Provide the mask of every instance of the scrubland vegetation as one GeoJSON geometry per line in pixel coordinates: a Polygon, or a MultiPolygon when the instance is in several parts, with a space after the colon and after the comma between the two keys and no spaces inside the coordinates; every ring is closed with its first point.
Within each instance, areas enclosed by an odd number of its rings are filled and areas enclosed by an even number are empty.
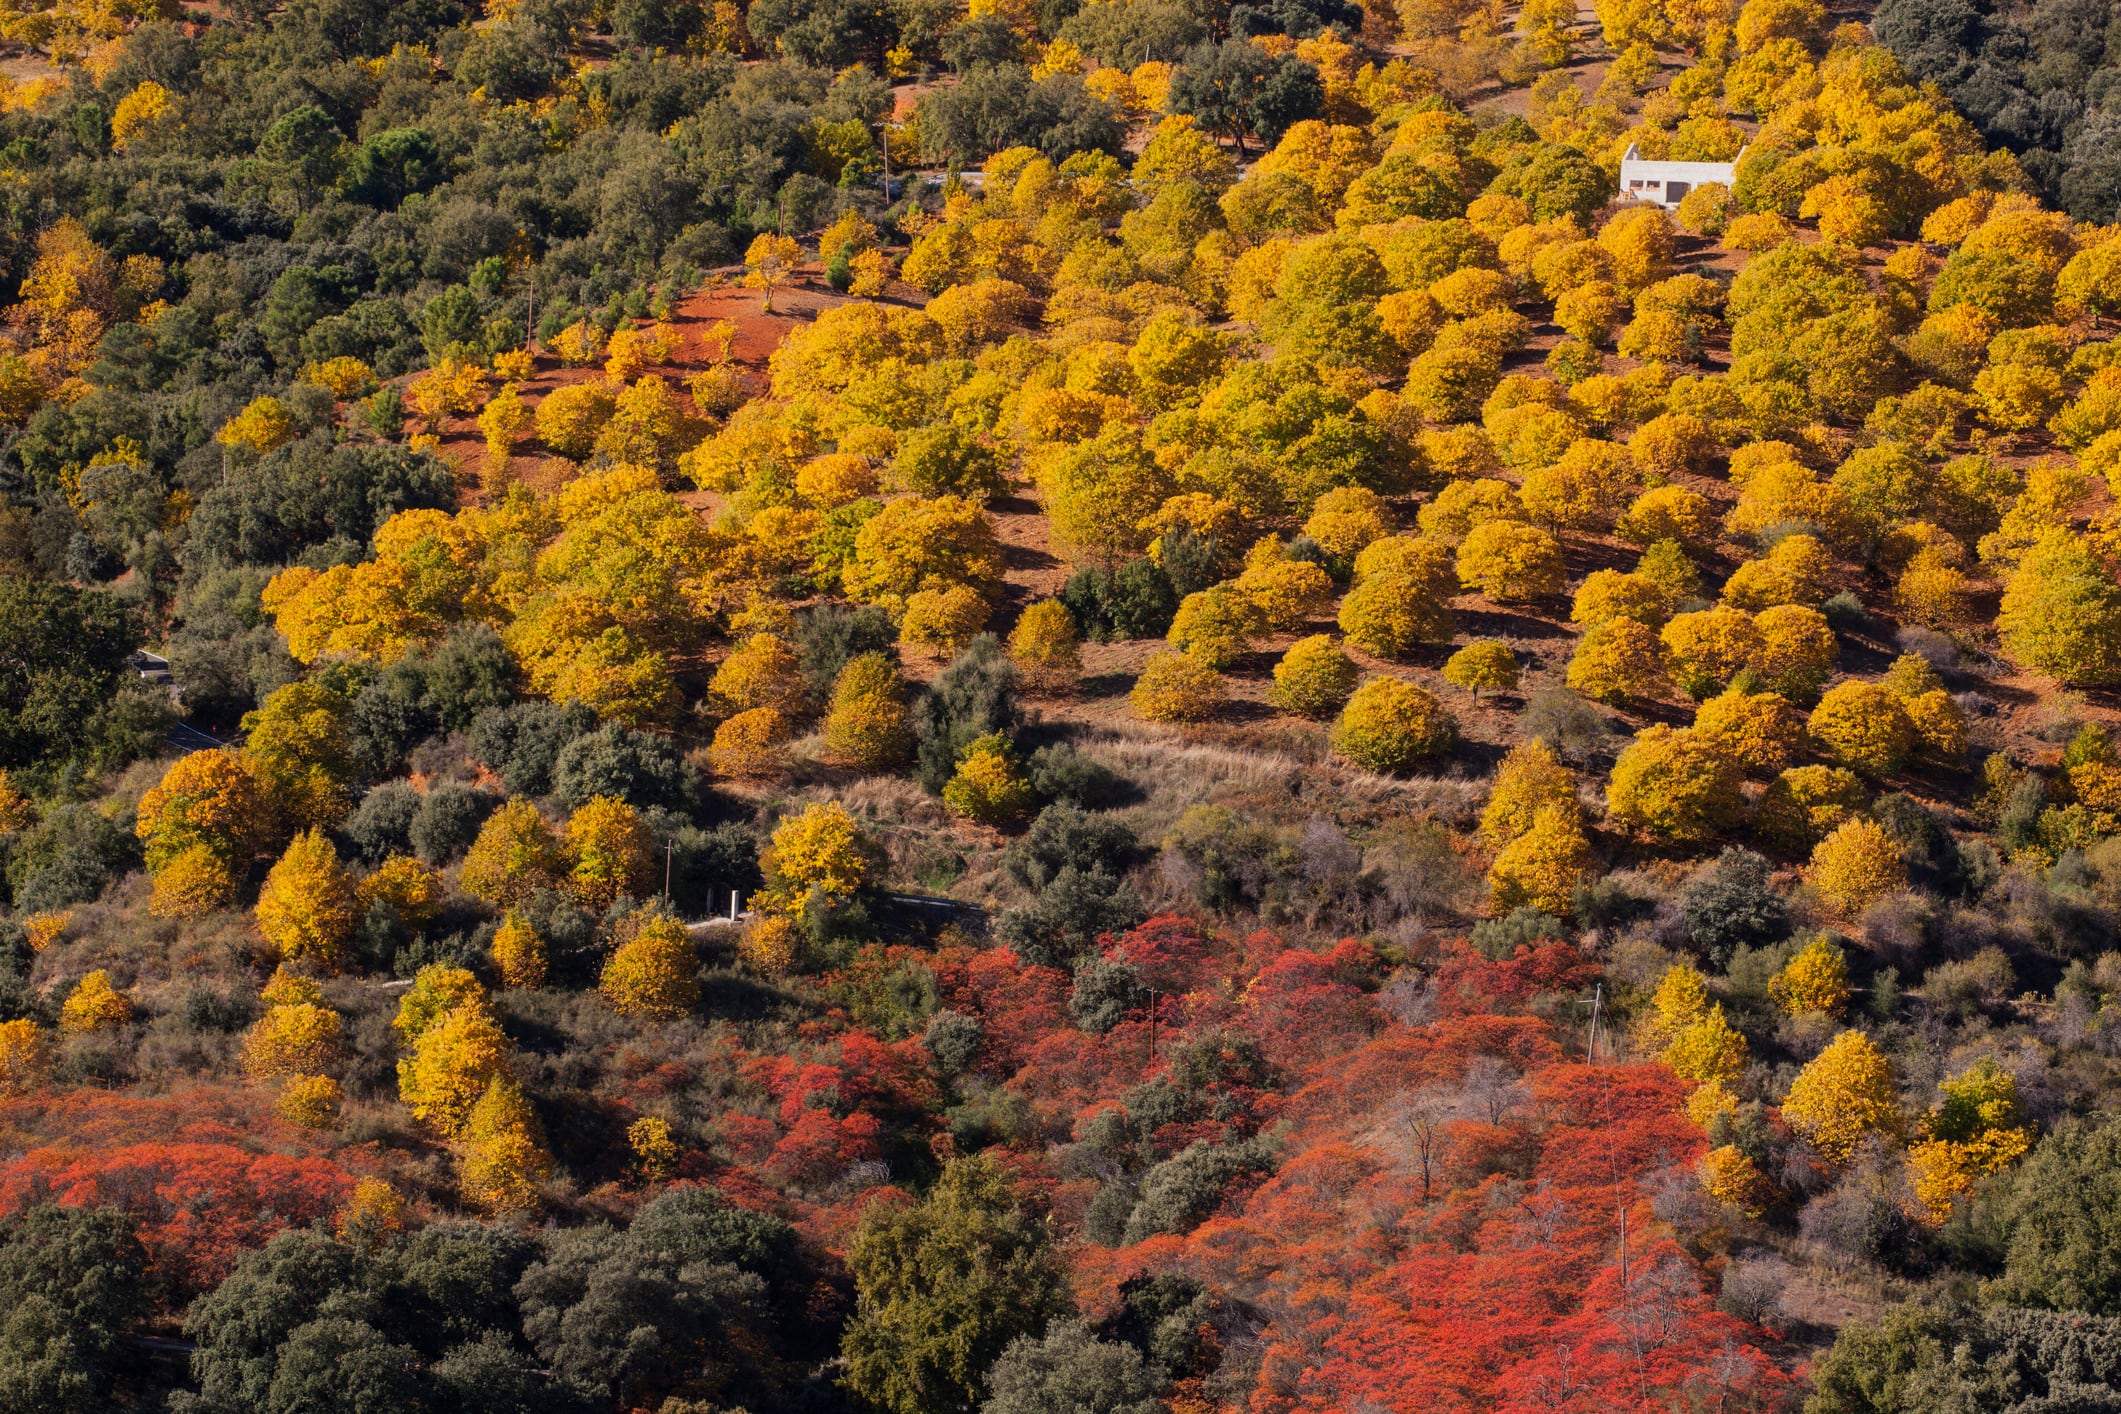
{"type": "Polygon", "coordinates": [[[2112,1117],[2121,917],[2121,519],[2121,271],[2103,28],[2054,0],[2014,14],[1887,0],[1871,27],[1803,0],[1573,6],[1318,0],[596,5],[564,0],[187,7],[0,10],[0,256],[9,290],[0,377],[0,1408],[58,1411],[956,1411],[2054,1411],[2121,1407],[2121,1121],[2112,1117]],[[1737,165],[1667,211],[1614,197],[1626,152],[1737,165]]]}

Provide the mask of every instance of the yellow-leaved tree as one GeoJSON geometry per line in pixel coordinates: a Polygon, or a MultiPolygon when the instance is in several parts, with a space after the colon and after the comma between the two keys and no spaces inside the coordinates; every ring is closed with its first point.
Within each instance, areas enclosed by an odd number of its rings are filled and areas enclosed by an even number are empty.
{"type": "Polygon", "coordinates": [[[1643,730],[1615,762],[1607,787],[1608,821],[1621,828],[1641,830],[1662,841],[1677,844],[1703,844],[1735,825],[1743,813],[1742,770],[1737,759],[1721,741],[1691,729],[1675,730],[1659,723],[1643,730]]]}
{"type": "Polygon", "coordinates": [[[503,986],[513,988],[536,988],[543,985],[547,971],[547,958],[544,942],[519,910],[511,909],[500,922],[491,944],[491,959],[503,986]]]}
{"type": "Polygon", "coordinates": [[[1007,739],[999,733],[980,737],[964,748],[953,775],[941,791],[944,804],[952,814],[981,824],[1001,825],[1020,818],[1030,811],[1037,799],[1029,782],[1021,774],[1007,739]]]}
{"type": "Polygon", "coordinates": [[[1011,632],[1008,645],[1011,658],[1033,683],[1051,692],[1072,686],[1081,674],[1080,632],[1071,613],[1060,600],[1050,598],[1038,600],[1025,608],[1011,632]]]}
{"type": "Polygon", "coordinates": [[[35,1022],[27,1018],[0,1022],[0,1098],[16,1098],[29,1094],[44,1082],[49,1069],[50,1053],[43,1032],[35,1022]]]}
{"type": "Polygon", "coordinates": [[[1298,640],[1287,649],[1273,670],[1272,699],[1279,708],[1297,715],[1321,720],[1339,712],[1356,687],[1360,672],[1343,650],[1328,635],[1318,634],[1298,640]]]}
{"type": "Polygon", "coordinates": [[[1227,697],[1227,687],[1216,668],[1189,653],[1167,649],[1156,652],[1147,660],[1128,698],[1133,711],[1145,720],[1170,723],[1204,722],[1218,711],[1227,697]]]}
{"type": "Polygon", "coordinates": [[[465,857],[459,875],[460,885],[473,896],[496,907],[514,906],[542,887],[553,887],[565,871],[561,847],[535,805],[522,797],[513,797],[488,817],[465,857]]]}
{"type": "Polygon", "coordinates": [[[1846,1165],[1863,1139],[1875,1134],[1898,1136],[1904,1124],[1897,1103],[1897,1089],[1890,1061],[1864,1033],[1846,1030],[1808,1063],[1793,1082],[1780,1110],[1786,1124],[1831,1164],[1846,1165]]]}
{"type": "Polygon", "coordinates": [[[1377,676],[1364,683],[1348,700],[1331,734],[1333,751],[1363,769],[1380,773],[1401,773],[1454,747],[1458,736],[1455,718],[1432,693],[1393,676],[1377,676]]]}
{"type": "Polygon", "coordinates": [[[1906,888],[1907,877],[1898,843],[1874,821],[1860,816],[1848,819],[1819,841],[1810,855],[1809,880],[1831,907],[1845,916],[1854,916],[1880,898],[1906,888]]]}
{"type": "Polygon", "coordinates": [[[1908,1157],[1916,1195],[1932,1225],[1943,1225],[1957,1204],[1970,1195],[1976,1181],[2015,1162],[2029,1150],[2034,1136],[2020,1100],[2014,1076],[1986,1056],[1941,1084],[1942,1100],[1923,1121],[1924,1139],[1910,1146],[1908,1157]]]}
{"type": "Polygon", "coordinates": [[[1535,812],[1530,827],[1504,847],[1488,871],[1493,909],[1500,915],[1525,905],[1552,915],[1567,916],[1592,857],[1582,825],[1581,814],[1572,795],[1566,803],[1545,805],[1535,812]]]}
{"type": "Polygon", "coordinates": [[[617,928],[618,944],[603,969],[599,990],[610,1005],[623,1015],[666,1021],[678,1019],[690,1011],[698,999],[699,957],[680,920],[659,912],[630,914],[617,928]]]}
{"type": "Polygon", "coordinates": [[[303,680],[280,687],[243,718],[245,759],[256,781],[262,802],[273,812],[282,840],[299,829],[333,827],[344,817],[351,805],[349,783],[354,773],[351,741],[347,731],[351,705],[344,696],[319,683],[303,680]]]}
{"type": "Polygon", "coordinates": [[[1516,687],[1520,679],[1520,666],[1515,653],[1506,643],[1498,640],[1479,640],[1460,648],[1445,663],[1442,672],[1445,680],[1469,691],[1476,702],[1483,688],[1495,691],[1507,691],[1516,687]]]}
{"type": "Polygon", "coordinates": [[[134,831],[145,844],[146,863],[156,882],[150,910],[163,917],[195,917],[232,901],[241,874],[269,834],[266,810],[246,761],[233,751],[198,751],[179,758],[140,801],[134,831]]]}
{"type": "Polygon", "coordinates": [[[1539,811],[1551,807],[1578,808],[1577,777],[1562,764],[1551,745],[1537,737],[1513,747],[1498,767],[1488,803],[1481,818],[1480,832],[1489,845],[1500,850],[1530,830],[1539,811]]]}
{"type": "Polygon", "coordinates": [[[1837,1021],[1845,1010],[1850,994],[1849,974],[1845,954],[1823,933],[1792,957],[1769,983],[1769,998],[1790,1015],[1818,1015],[1837,1021]]]}
{"type": "Polygon", "coordinates": [[[652,840],[637,811],[624,801],[599,794],[583,804],[568,821],[565,849],[572,862],[568,880],[569,891],[584,907],[599,913],[625,894],[638,895],[650,882],[652,840]]]}
{"type": "Polygon", "coordinates": [[[107,970],[96,969],[83,976],[68,995],[61,1008],[60,1030],[76,1034],[93,1032],[123,1026],[132,1019],[133,1008],[129,998],[115,987],[107,970]]]}
{"type": "Polygon", "coordinates": [[[505,1072],[495,1075],[470,1111],[458,1142],[459,1176],[464,1197],[487,1213],[523,1212],[538,1205],[537,1185],[550,1173],[551,1161],[546,1149],[542,1125],[519,1084],[505,1072]]]}
{"type": "Polygon", "coordinates": [[[355,886],[340,862],[329,838],[316,828],[295,836],[267,876],[254,913],[266,940],[282,958],[304,961],[330,972],[340,971],[348,961],[348,950],[357,921],[355,886]]]}
{"type": "Polygon", "coordinates": [[[883,653],[866,653],[847,662],[835,680],[832,705],[823,732],[826,753],[833,762],[866,772],[887,771],[905,764],[912,754],[914,739],[910,714],[905,702],[906,685],[893,660],[883,653]]]}
{"type": "Polygon", "coordinates": [[[339,1059],[343,1026],[341,1015],[324,1005],[315,984],[288,972],[284,966],[278,969],[261,997],[270,1004],[246,1036],[242,1058],[246,1073],[261,1078],[320,1074],[334,1065],[339,1059]]]}
{"type": "Polygon", "coordinates": [[[870,849],[852,815],[837,800],[809,806],[784,820],[775,830],[759,862],[768,887],[755,898],[755,908],[792,917],[800,913],[813,889],[829,900],[850,900],[865,886],[872,872],[870,849]]]}
{"type": "Polygon", "coordinates": [[[438,1014],[411,1042],[410,1053],[400,1060],[398,1068],[400,1095],[413,1114],[447,1139],[460,1135],[472,1109],[495,1078],[503,1073],[511,1051],[482,994],[438,1014]]]}

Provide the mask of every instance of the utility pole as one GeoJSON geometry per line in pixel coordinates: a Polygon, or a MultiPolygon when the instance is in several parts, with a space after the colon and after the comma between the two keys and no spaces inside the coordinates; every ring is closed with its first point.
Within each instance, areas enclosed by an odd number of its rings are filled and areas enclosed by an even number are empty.
{"type": "Polygon", "coordinates": [[[1156,1033],[1157,1023],[1157,1013],[1156,1004],[1158,993],[1152,986],[1149,990],[1150,1005],[1149,1010],[1149,1066],[1153,1068],[1157,1053],[1156,1033]]]}
{"type": "Polygon", "coordinates": [[[1595,1062],[1599,1028],[1600,1015],[1602,1008],[1602,981],[1596,987],[1594,994],[1594,1002],[1587,1048],[1587,1063],[1595,1062]]]}
{"type": "Polygon", "coordinates": [[[666,875],[663,893],[666,907],[669,905],[671,886],[671,864],[674,847],[674,842],[666,842],[665,848],[666,858],[666,875]]]}

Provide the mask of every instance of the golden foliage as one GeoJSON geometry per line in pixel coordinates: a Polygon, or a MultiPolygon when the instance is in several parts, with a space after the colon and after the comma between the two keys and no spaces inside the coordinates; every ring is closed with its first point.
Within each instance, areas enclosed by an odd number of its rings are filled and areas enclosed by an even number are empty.
{"type": "Polygon", "coordinates": [[[446,893],[446,886],[439,871],[416,859],[402,854],[392,854],[374,871],[358,883],[355,902],[361,914],[378,901],[389,903],[406,926],[419,930],[439,915],[446,893]]]}
{"type": "Polygon", "coordinates": [[[1250,649],[1252,638],[1266,626],[1257,603],[1232,583],[1224,583],[1190,594],[1180,603],[1167,634],[1168,643],[1217,672],[1226,668],[1250,649]]]}
{"type": "Polygon", "coordinates": [[[485,403],[490,380],[487,371],[477,361],[444,355],[407,386],[405,402],[433,428],[446,416],[472,414],[485,403]]]}
{"type": "Polygon", "coordinates": [[[652,838],[635,809],[624,801],[599,794],[586,802],[568,819],[564,852],[572,861],[568,881],[569,892],[585,907],[596,913],[608,908],[622,895],[637,894],[647,886],[650,875],[652,838]]]}
{"type": "MultiPolygon", "coordinates": [[[[486,993],[469,970],[438,963],[422,967],[416,975],[413,985],[402,998],[392,1025],[401,1045],[409,1047],[431,1026],[452,1010],[463,1005],[485,1005],[486,993]]],[[[276,984],[282,974],[276,974],[276,984]]],[[[313,995],[306,1000],[318,1000],[313,995]]]]}
{"type": "Polygon", "coordinates": [[[1357,667],[1328,635],[1320,634],[1300,639],[1287,649],[1273,670],[1274,685],[1270,695],[1277,706],[1293,714],[1321,720],[1337,713],[1354,690],[1359,676],[1357,667]]]}
{"type": "Polygon", "coordinates": [[[814,886],[831,898],[851,898],[866,882],[870,866],[861,831],[852,816],[835,800],[809,806],[784,820],[776,829],[760,864],[775,892],[799,906],[803,895],[814,886]]]}
{"type": "Polygon", "coordinates": [[[544,943],[519,910],[511,909],[501,921],[492,941],[490,951],[495,971],[504,987],[533,990],[544,985],[547,973],[547,957],[544,943]]]}
{"type": "Polygon", "coordinates": [[[1590,861],[1590,849],[1582,828],[1580,812],[1573,797],[1564,804],[1543,806],[1536,811],[1530,828],[1503,848],[1488,871],[1492,909],[1500,916],[1525,905],[1553,915],[1567,916],[1590,861]]]}
{"type": "Polygon", "coordinates": [[[943,787],[942,798],[947,809],[954,815],[983,824],[1001,825],[1025,816],[1036,802],[1030,783],[1020,773],[1005,737],[991,733],[972,742],[962,753],[953,776],[943,787]]]}
{"type": "Polygon", "coordinates": [[[1454,629],[1453,617],[1427,580],[1403,570],[1380,568],[1363,576],[1343,599],[1336,622],[1349,642],[1382,658],[1404,658],[1421,644],[1448,641],[1454,629]]]}
{"type": "Polygon", "coordinates": [[[338,1080],[324,1075],[293,1075],[285,1082],[276,1101],[276,1111],[284,1121],[301,1128],[322,1131],[336,1130],[340,1125],[342,1093],[338,1080]]]}
{"type": "Polygon", "coordinates": [[[1399,773],[1451,749],[1458,738],[1455,718],[1432,693],[1392,676],[1377,676],[1362,684],[1348,700],[1332,732],[1332,748],[1337,754],[1363,769],[1380,773],[1399,773]]]}
{"type": "Polygon", "coordinates": [[[833,701],[823,732],[826,755],[834,762],[867,772],[887,771],[905,763],[914,747],[911,717],[904,700],[905,685],[894,662],[885,654],[873,653],[859,656],[843,667],[835,683],[833,701]]]}
{"type": "Polygon", "coordinates": [[[791,725],[781,711],[768,707],[759,707],[736,713],[717,726],[709,748],[709,762],[716,776],[737,779],[764,779],[777,775],[787,767],[787,756],[782,744],[790,734],[791,725]]]}
{"type": "Polygon", "coordinates": [[[1703,1188],[1711,1196],[1736,1208],[1747,1216],[1756,1219],[1763,1215],[1772,1193],[1771,1186],[1750,1158],[1733,1144],[1711,1149],[1701,1160],[1700,1175],[1703,1188]]]}
{"type": "Polygon", "coordinates": [[[1136,715],[1154,722],[1183,723],[1204,721],[1219,711],[1228,691],[1217,669],[1191,654],[1171,649],[1157,651],[1147,660],[1128,698],[1136,715]]]}
{"type": "Polygon", "coordinates": [[[1845,1030],[1803,1069],[1792,1084],[1781,1108],[1785,1123],[1832,1164],[1846,1165],[1863,1139],[1873,1134],[1897,1135],[1903,1127],[1891,1063],[1864,1033],[1845,1030]]]}
{"type": "Polygon", "coordinates": [[[292,417],[276,397],[262,396],[253,401],[221,427],[215,438],[221,445],[262,455],[270,452],[295,438],[297,428],[292,417]]]}
{"type": "Polygon", "coordinates": [[[1692,729],[1675,730],[1658,723],[1642,730],[1616,761],[1607,786],[1608,820],[1621,829],[1639,829],[1667,843],[1693,845],[1705,843],[1736,824],[1743,810],[1742,771],[1736,756],[1720,741],[1692,729]]]}
{"type": "Polygon", "coordinates": [[[275,690],[258,709],[245,715],[241,723],[246,736],[243,759],[255,781],[261,803],[267,806],[283,831],[332,827],[343,818],[352,804],[348,781],[353,773],[351,746],[346,727],[350,705],[346,698],[317,682],[295,681],[275,690]]]}
{"type": "Polygon", "coordinates": [[[605,964],[600,981],[600,991],[608,1003],[621,1014],[655,1020],[672,1021],[688,1013],[698,1000],[698,955],[679,920],[662,914],[635,914],[620,927],[623,939],[605,964]]]}
{"type": "Polygon", "coordinates": [[[1803,743],[1806,722],[1778,693],[1745,693],[1734,687],[1702,703],[1696,714],[1694,729],[1722,742],[1750,775],[1772,777],[1787,768],[1803,743]]]}
{"type": "Polygon", "coordinates": [[[1769,983],[1769,998],[1791,1015],[1815,1014],[1838,1020],[1845,1010],[1850,994],[1847,961],[1840,948],[1822,933],[1791,958],[1769,983]]]}
{"type": "Polygon", "coordinates": [[[802,939],[793,921],[781,914],[769,914],[756,919],[745,929],[738,942],[738,954],[747,965],[767,976],[786,976],[796,969],[802,950],[802,939]]]}
{"type": "Polygon", "coordinates": [[[1302,531],[1337,559],[1350,562],[1367,546],[1392,534],[1382,500],[1373,492],[1361,487],[1342,487],[1327,491],[1317,499],[1302,531]]]}
{"type": "Polygon", "coordinates": [[[482,998],[465,1001],[442,1013],[412,1040],[410,1053],[398,1063],[400,1097],[414,1114],[445,1138],[454,1138],[462,1132],[472,1109],[507,1064],[509,1045],[482,998]]]}
{"type": "Polygon", "coordinates": [[[1731,1027],[1721,1006],[1713,1004],[1673,1028],[1659,1058],[1680,1077],[1704,1084],[1725,1084],[1743,1072],[1749,1053],[1745,1037],[1731,1027]]]}
{"type": "Polygon", "coordinates": [[[338,1013],[311,1000],[272,1005],[253,1025],[245,1040],[242,1063],[247,1074],[260,1078],[320,1073],[338,1062],[343,1022],[338,1013]]]}
{"type": "Polygon", "coordinates": [[[25,1018],[0,1022],[0,1098],[16,1098],[29,1094],[43,1083],[49,1067],[49,1048],[41,1030],[34,1021],[25,1018]]]}
{"type": "Polygon", "coordinates": [[[1578,642],[1564,678],[1569,687],[1597,700],[1616,705],[1632,699],[1654,699],[1665,695],[1670,689],[1664,645],[1652,627],[1631,617],[1614,617],[1594,625],[1578,642]]]}
{"type": "Polygon", "coordinates": [[[680,1153],[668,1122],[658,1117],[645,1116],[632,1122],[627,1129],[627,1144],[643,1177],[652,1181],[666,1179],[674,1173],[680,1153]]]}
{"type": "Polygon", "coordinates": [[[545,1148],[542,1126],[521,1087],[505,1073],[495,1075],[470,1111],[459,1139],[460,1183],[464,1198],[488,1213],[524,1212],[537,1206],[536,1185],[550,1173],[551,1162],[545,1148]]]}
{"type": "Polygon", "coordinates": [[[73,920],[72,910],[60,910],[34,913],[23,916],[19,921],[32,954],[40,954],[63,936],[73,920]]]}
{"type": "Polygon", "coordinates": [[[123,1026],[132,1019],[133,1009],[128,997],[114,988],[107,970],[96,969],[83,976],[69,994],[61,1009],[59,1024],[62,1031],[79,1034],[123,1026]]]}
{"type": "Polygon", "coordinates": [[[319,830],[311,829],[295,837],[267,875],[254,915],[268,944],[283,958],[309,962],[334,973],[347,962],[347,948],[357,922],[355,885],[339,862],[332,842],[319,830]]]}
{"type": "Polygon", "coordinates": [[[1480,824],[1481,834],[1491,847],[1501,849],[1530,830],[1539,812],[1558,805],[1579,811],[1576,775],[1561,764],[1551,745],[1535,737],[1512,748],[1498,768],[1480,824]]]}
{"type": "Polygon", "coordinates": [[[170,770],[142,797],[133,832],[146,842],[146,865],[158,875],[181,853],[198,847],[225,861],[247,861],[263,835],[263,802],[245,759],[228,750],[197,750],[170,763],[170,770]]]}
{"type": "Polygon", "coordinates": [[[1477,701],[1479,692],[1483,688],[1505,692],[1518,686],[1521,670],[1516,654],[1507,644],[1498,640],[1477,640],[1457,650],[1444,664],[1442,674],[1446,681],[1469,691],[1477,701]]]}
{"type": "Polygon", "coordinates": [[[1959,1075],[1942,1082],[1943,1099],[1924,1120],[1925,1140],[1910,1146],[1908,1158],[1917,1197],[1932,1225],[1941,1225],[1980,1178],[2010,1165],[2029,1150],[2034,1136],[2020,1102],[2014,1077],[1985,1056],[1959,1075]]]}
{"type": "Polygon", "coordinates": [[[1898,844],[1882,828],[1867,818],[1858,817],[1845,820],[1814,847],[1810,857],[1809,880],[1831,907],[1845,916],[1854,916],[1877,899],[1906,888],[1907,879],[1898,844]]]}
{"type": "Polygon", "coordinates": [[[1805,854],[1853,814],[1866,808],[1868,797],[1859,778],[1844,769],[1821,766],[1798,766],[1782,771],[1767,788],[1753,822],[1762,838],[1792,853],[1805,854]]]}
{"type": "Polygon", "coordinates": [[[116,150],[123,152],[138,139],[157,130],[170,115],[173,96],[167,88],[152,80],[143,80],[119,100],[111,116],[112,145],[116,150]]]}
{"type": "Polygon", "coordinates": [[[512,907],[540,888],[553,886],[565,870],[560,846],[534,804],[521,797],[512,797],[487,818],[460,867],[459,882],[466,892],[496,907],[512,907]]]}
{"type": "Polygon", "coordinates": [[[1071,612],[1057,599],[1049,598],[1036,601],[1024,609],[1010,635],[1008,645],[1011,659],[1037,684],[1052,690],[1072,685],[1081,673],[1080,634],[1071,612]]]}
{"type": "Polygon", "coordinates": [[[1875,683],[1848,680],[1826,691],[1807,723],[1811,735],[1836,762],[1872,777],[1886,775],[1903,765],[1915,746],[1915,731],[1900,698],[1888,688],[1875,683]]]}
{"type": "Polygon", "coordinates": [[[979,591],[963,584],[917,591],[906,598],[900,621],[900,638],[909,646],[927,648],[938,663],[956,655],[981,632],[991,611],[985,598],[979,591]]]}
{"type": "Polygon", "coordinates": [[[1560,545],[1549,533],[1524,523],[1496,520],[1472,527],[1459,547],[1456,564],[1461,583],[1503,604],[1524,602],[1559,594],[1563,580],[1563,563],[1560,545]]]}
{"type": "Polygon", "coordinates": [[[589,455],[606,423],[610,421],[616,408],[616,399],[611,389],[595,380],[560,386],[541,399],[534,410],[539,439],[557,456],[579,460],[589,455]]]}
{"type": "Polygon", "coordinates": [[[337,400],[342,401],[358,396],[375,384],[373,369],[362,359],[344,355],[304,365],[300,374],[300,381],[325,389],[337,400]]]}

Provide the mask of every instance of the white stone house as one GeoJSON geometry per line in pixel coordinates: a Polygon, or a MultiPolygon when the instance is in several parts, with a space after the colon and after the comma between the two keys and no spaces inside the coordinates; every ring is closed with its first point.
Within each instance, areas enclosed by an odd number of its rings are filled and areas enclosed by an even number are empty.
{"type": "Polygon", "coordinates": [[[1656,161],[1640,158],[1636,145],[1630,144],[1621,163],[1618,195],[1620,199],[1656,203],[1668,210],[1675,209],[1683,197],[1697,186],[1713,182],[1732,187],[1735,183],[1735,168],[1743,153],[1729,163],[1709,162],[1656,161]]]}

